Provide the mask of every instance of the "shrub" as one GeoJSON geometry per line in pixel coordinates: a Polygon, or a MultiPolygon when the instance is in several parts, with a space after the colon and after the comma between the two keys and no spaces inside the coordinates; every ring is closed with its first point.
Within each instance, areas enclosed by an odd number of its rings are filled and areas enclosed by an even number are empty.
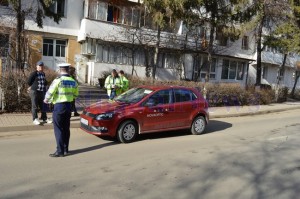
{"type": "Polygon", "coordinates": [[[274,102],[274,98],[275,94],[274,91],[269,89],[270,88],[263,89],[259,91],[255,91],[255,87],[249,88],[251,89],[246,90],[239,85],[241,84],[229,83],[207,83],[205,84],[201,82],[185,81],[178,81],[180,80],[172,81],[154,81],[150,78],[142,79],[136,77],[132,77],[129,79],[130,83],[130,87],[133,87],[145,85],[175,85],[180,86],[191,87],[200,89],[203,96],[204,94],[204,85],[206,90],[206,98],[209,103],[209,106],[239,106],[248,105],[269,104],[274,102]]]}
{"type": "Polygon", "coordinates": [[[286,102],[287,100],[289,90],[288,87],[281,87],[283,88],[279,88],[278,93],[277,102],[282,103],[282,102],[286,102]]]}
{"type": "MultiPolygon", "coordinates": [[[[27,91],[28,86],[27,83],[28,78],[30,74],[33,70],[29,71],[21,72],[8,72],[3,74],[0,80],[0,86],[2,89],[3,94],[4,92],[4,106],[6,112],[29,112],[31,109],[31,102],[29,93],[27,91]]],[[[54,71],[45,67],[44,71],[46,75],[46,78],[48,82],[49,86],[53,80],[57,77],[57,73],[54,71]]]]}
{"type": "Polygon", "coordinates": [[[294,95],[294,99],[299,100],[300,100],[300,89],[295,89],[294,95]]]}
{"type": "Polygon", "coordinates": [[[10,72],[10,73],[3,74],[1,78],[0,85],[4,94],[4,103],[5,107],[4,107],[6,112],[26,112],[30,110],[31,108],[31,103],[29,94],[27,92],[27,81],[26,75],[27,74],[18,72],[14,73],[10,72]]]}
{"type": "Polygon", "coordinates": [[[101,73],[99,78],[98,79],[98,83],[101,88],[104,88],[105,80],[111,73],[110,71],[105,71],[101,73]]]}

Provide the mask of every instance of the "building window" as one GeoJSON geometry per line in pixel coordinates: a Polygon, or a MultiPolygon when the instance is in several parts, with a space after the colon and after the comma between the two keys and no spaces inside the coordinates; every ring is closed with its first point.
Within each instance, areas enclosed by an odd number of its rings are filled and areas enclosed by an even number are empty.
{"type": "Polygon", "coordinates": [[[119,6],[113,5],[103,2],[98,1],[94,1],[90,3],[89,4],[89,15],[88,13],[89,18],[94,19],[116,23],[123,24],[131,26],[138,27],[140,26],[141,13],[141,9],[125,6],[119,6]]]}
{"type": "Polygon", "coordinates": [[[282,78],[284,77],[284,69],[281,67],[279,70],[279,77],[282,78]]]}
{"type": "MultiPolygon", "coordinates": [[[[205,79],[206,75],[206,74],[208,71],[208,63],[209,65],[207,58],[207,57],[203,59],[203,61],[200,75],[202,79],[205,79]]],[[[218,59],[214,58],[213,57],[210,69],[210,79],[215,79],[216,77],[216,72],[217,60],[218,59]]]]}
{"type": "Polygon", "coordinates": [[[222,26],[220,26],[216,28],[216,36],[215,40],[216,39],[218,43],[218,45],[223,46],[227,46],[228,38],[228,37],[224,35],[223,30],[224,27],[222,26]]]}
{"type": "Polygon", "coordinates": [[[267,80],[268,68],[267,66],[263,66],[262,71],[262,76],[265,80],[266,78],[267,80]]]}
{"type": "Polygon", "coordinates": [[[9,35],[5,34],[0,34],[0,57],[7,57],[9,52],[9,35]]]}
{"type": "Polygon", "coordinates": [[[223,79],[234,80],[242,80],[244,75],[244,73],[245,63],[243,62],[232,61],[224,59],[223,62],[222,70],[222,74],[221,78],[223,79]]]}
{"type": "Polygon", "coordinates": [[[44,39],[43,42],[43,56],[53,56],[53,52],[54,50],[53,46],[54,44],[54,40],[50,39],[44,39]]]}
{"type": "Polygon", "coordinates": [[[8,0],[0,0],[0,6],[8,6],[9,4],[8,0]]]}
{"type": "Polygon", "coordinates": [[[244,71],[246,67],[245,68],[246,63],[244,62],[238,62],[237,69],[237,78],[235,79],[239,80],[243,80],[244,74],[245,71],[244,71]]]}
{"type": "Polygon", "coordinates": [[[248,42],[249,38],[248,36],[244,36],[242,39],[242,49],[244,50],[248,50],[249,48],[248,43],[249,45],[249,40],[248,42]]]}
{"type": "Polygon", "coordinates": [[[145,57],[144,52],[142,49],[138,49],[134,51],[133,58],[132,57],[132,49],[129,48],[125,46],[117,46],[109,45],[97,44],[96,61],[98,62],[114,64],[118,64],[131,65],[132,63],[132,59],[134,59],[134,65],[140,66],[144,66],[145,64],[145,57]]]}
{"type": "Polygon", "coordinates": [[[158,65],[156,65],[160,68],[166,68],[173,69],[178,67],[180,60],[179,61],[180,57],[178,54],[174,53],[165,53],[161,52],[163,53],[159,53],[158,65]]]}
{"type": "Polygon", "coordinates": [[[55,57],[66,57],[66,47],[67,41],[65,40],[46,39],[43,39],[43,56],[54,56],[55,54],[55,57]]]}
{"type": "Polygon", "coordinates": [[[281,53],[282,51],[279,47],[275,47],[265,46],[264,49],[264,51],[268,52],[277,53],[281,53]]]}
{"type": "Polygon", "coordinates": [[[117,7],[112,5],[108,5],[107,12],[107,21],[113,22],[115,23],[119,23],[121,22],[121,18],[119,18],[123,15],[121,15],[121,11],[120,8],[117,7]]]}
{"type": "Polygon", "coordinates": [[[51,11],[55,13],[65,17],[65,0],[57,0],[55,1],[54,1],[50,8],[51,11]]]}
{"type": "Polygon", "coordinates": [[[66,45],[66,41],[62,40],[56,40],[56,57],[65,57],[66,53],[65,54],[66,45]]]}

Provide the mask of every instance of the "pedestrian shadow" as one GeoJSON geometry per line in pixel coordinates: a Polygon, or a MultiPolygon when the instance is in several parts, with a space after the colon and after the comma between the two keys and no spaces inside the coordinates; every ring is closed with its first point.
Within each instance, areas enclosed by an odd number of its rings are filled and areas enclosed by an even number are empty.
{"type": "Polygon", "coordinates": [[[70,156],[79,154],[88,152],[101,149],[102,148],[118,144],[120,143],[114,142],[108,142],[110,143],[106,143],[98,145],[93,146],[80,149],[71,150],[67,156],[70,156]]]}

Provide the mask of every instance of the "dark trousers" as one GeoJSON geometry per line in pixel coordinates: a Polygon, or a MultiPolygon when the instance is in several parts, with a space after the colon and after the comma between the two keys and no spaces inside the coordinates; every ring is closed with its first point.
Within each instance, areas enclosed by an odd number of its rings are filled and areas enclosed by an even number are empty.
{"type": "Polygon", "coordinates": [[[53,116],[53,121],[55,137],[56,138],[57,150],[56,152],[59,154],[63,154],[64,152],[68,152],[69,148],[70,132],[70,120],[71,116],[72,104],[71,102],[66,102],[64,103],[58,103],[54,105],[53,116]]]}
{"type": "Polygon", "coordinates": [[[112,88],[111,93],[109,97],[110,100],[114,99],[116,96],[116,91],[117,90],[113,89],[112,88]]]}
{"type": "Polygon", "coordinates": [[[39,91],[35,91],[31,90],[30,93],[32,108],[32,117],[34,121],[37,117],[38,119],[38,110],[42,111],[41,112],[41,119],[43,120],[47,120],[47,116],[46,111],[47,107],[46,106],[43,102],[45,94],[45,92],[39,91]]]}
{"type": "Polygon", "coordinates": [[[72,103],[72,112],[77,113],[77,109],[75,104],[75,100],[73,100],[72,103]]]}

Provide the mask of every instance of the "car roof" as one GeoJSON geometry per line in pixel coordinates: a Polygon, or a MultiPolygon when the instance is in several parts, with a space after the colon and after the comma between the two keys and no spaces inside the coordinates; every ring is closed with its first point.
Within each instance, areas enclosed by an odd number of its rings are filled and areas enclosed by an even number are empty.
{"type": "Polygon", "coordinates": [[[195,90],[194,88],[182,86],[175,86],[177,85],[173,86],[174,85],[170,86],[166,85],[160,86],[149,86],[143,85],[145,86],[139,86],[139,88],[143,88],[152,90],[156,91],[157,90],[166,89],[175,88],[180,89],[184,89],[195,90]]]}

